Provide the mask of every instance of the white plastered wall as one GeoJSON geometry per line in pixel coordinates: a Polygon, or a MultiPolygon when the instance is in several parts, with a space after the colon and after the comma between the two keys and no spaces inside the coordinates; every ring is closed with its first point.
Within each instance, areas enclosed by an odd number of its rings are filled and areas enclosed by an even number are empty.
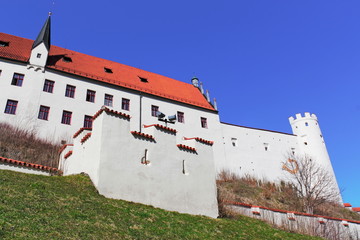
{"type": "Polygon", "coordinates": [[[282,169],[282,162],[286,161],[289,153],[292,151],[298,152],[298,145],[296,136],[289,134],[274,132],[263,130],[244,127],[222,123],[223,143],[225,150],[225,156],[224,161],[217,161],[216,164],[217,171],[226,170],[241,176],[248,174],[257,178],[276,182],[285,177],[285,174],[282,169]]]}
{"type": "MultiPolygon", "coordinates": [[[[183,150],[177,147],[176,134],[165,130],[151,128],[153,133],[155,141],[150,140],[130,133],[130,122],[126,118],[109,113],[103,112],[94,122],[94,127],[91,137],[83,144],[74,143],[74,153],[63,163],[65,175],[84,171],[89,174],[101,194],[107,197],[143,203],[170,210],[193,214],[206,215],[214,218],[218,215],[216,194],[215,171],[211,146],[197,142],[185,141],[184,144],[195,146],[196,152],[183,150]],[[149,164],[142,164],[141,160],[145,154],[147,148],[147,160],[149,164]],[[100,155],[94,154],[94,149],[100,149],[100,155]],[[185,173],[183,166],[185,159],[185,173]]],[[[74,141],[81,141],[78,136],[74,141]]]]}

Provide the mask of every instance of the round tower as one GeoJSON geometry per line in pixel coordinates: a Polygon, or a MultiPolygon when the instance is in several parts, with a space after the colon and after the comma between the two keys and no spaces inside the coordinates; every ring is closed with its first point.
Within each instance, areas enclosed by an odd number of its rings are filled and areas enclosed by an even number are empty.
{"type": "MultiPolygon", "coordinates": [[[[292,128],[293,134],[297,136],[298,142],[298,148],[295,152],[295,155],[299,157],[308,157],[312,160],[326,168],[333,177],[336,184],[336,188],[339,189],[337,185],[336,179],[328,153],[325,143],[324,138],[319,125],[318,120],[316,115],[306,112],[303,117],[301,114],[296,114],[295,118],[290,116],[289,121],[292,128]]],[[[340,190],[339,193],[340,196],[340,190]]]]}
{"type": "Polygon", "coordinates": [[[320,164],[327,165],[331,165],[330,159],[328,154],[322,133],[319,126],[318,120],[315,114],[310,114],[307,111],[303,117],[301,114],[296,114],[296,118],[290,117],[289,119],[292,129],[294,135],[297,135],[298,139],[299,148],[297,152],[299,154],[305,155],[316,161],[320,164]]]}

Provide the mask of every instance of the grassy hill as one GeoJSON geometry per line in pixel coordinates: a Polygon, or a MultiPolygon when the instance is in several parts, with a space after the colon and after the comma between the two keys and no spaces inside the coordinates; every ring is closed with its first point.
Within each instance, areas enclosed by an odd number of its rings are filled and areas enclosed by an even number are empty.
{"type": "Polygon", "coordinates": [[[263,222],[246,217],[239,217],[235,219],[212,219],[205,217],[170,212],[147,206],[119,200],[107,199],[99,195],[87,176],[81,175],[62,177],[56,176],[50,177],[25,174],[15,172],[0,170],[0,239],[269,239],[319,239],[311,237],[281,231],[273,228],[263,222]]]}

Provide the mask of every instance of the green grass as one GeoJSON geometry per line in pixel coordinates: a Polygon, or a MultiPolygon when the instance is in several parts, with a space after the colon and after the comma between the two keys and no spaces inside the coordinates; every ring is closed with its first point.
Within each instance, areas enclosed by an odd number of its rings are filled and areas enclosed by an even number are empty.
{"type": "Polygon", "coordinates": [[[206,217],[175,213],[139,204],[119,200],[107,199],[99,195],[87,176],[81,175],[64,177],[56,176],[50,177],[25,174],[15,172],[0,170],[0,239],[319,239],[286,232],[275,229],[263,222],[246,217],[239,217],[235,219],[213,219],[206,217]]]}

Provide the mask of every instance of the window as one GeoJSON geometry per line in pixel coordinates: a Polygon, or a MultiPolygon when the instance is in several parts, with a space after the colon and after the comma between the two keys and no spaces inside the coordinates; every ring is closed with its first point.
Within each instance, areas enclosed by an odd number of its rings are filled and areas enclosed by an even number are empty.
{"type": "Polygon", "coordinates": [[[64,109],[63,113],[61,123],[64,124],[70,125],[71,124],[72,112],[66,111],[64,109]]]}
{"type": "Polygon", "coordinates": [[[182,123],[186,122],[184,120],[184,113],[183,112],[179,112],[178,110],[177,115],[178,122],[182,123]]]}
{"type": "Polygon", "coordinates": [[[37,53],[37,58],[41,58],[41,54],[39,53],[37,53]]]}
{"type": "Polygon", "coordinates": [[[159,107],[154,105],[152,105],[151,108],[151,116],[157,117],[157,112],[159,111],[159,107]]]}
{"type": "Polygon", "coordinates": [[[8,114],[14,114],[16,113],[16,109],[17,107],[18,101],[12,100],[8,100],[6,106],[5,110],[4,112],[8,114]]]}
{"type": "Polygon", "coordinates": [[[112,107],[113,105],[113,95],[105,94],[104,103],[104,105],[112,107]]]}
{"type": "Polygon", "coordinates": [[[67,97],[74,98],[75,94],[75,91],[76,87],[71,85],[67,85],[66,88],[65,96],[67,97]]]}
{"type": "Polygon", "coordinates": [[[201,117],[201,127],[204,128],[208,128],[207,123],[207,119],[203,117],[201,117]]]}
{"type": "Polygon", "coordinates": [[[87,90],[86,101],[91,102],[95,102],[95,91],[91,90],[87,90]]]}
{"type": "Polygon", "coordinates": [[[49,113],[50,109],[50,107],[44,106],[40,106],[38,117],[38,119],[47,120],[48,120],[49,113]]]}
{"type": "Polygon", "coordinates": [[[104,67],[104,71],[107,73],[113,73],[112,69],[104,67]]]}
{"type": "Polygon", "coordinates": [[[122,98],[122,109],[125,110],[129,111],[130,109],[130,100],[125,98],[122,98]]]}
{"type": "Polygon", "coordinates": [[[231,138],[231,142],[233,147],[237,147],[238,143],[237,142],[237,138],[231,138]]]}
{"type": "Polygon", "coordinates": [[[5,47],[9,46],[9,42],[0,41],[0,47],[5,47]]]}
{"type": "Polygon", "coordinates": [[[65,56],[62,58],[64,62],[72,62],[72,59],[69,57],[65,57],[65,56]]]}
{"type": "Polygon", "coordinates": [[[46,92],[52,93],[53,91],[54,85],[54,81],[49,80],[45,80],[44,84],[43,91],[46,92]]]}
{"type": "Polygon", "coordinates": [[[308,122],[305,122],[305,126],[309,126],[308,122]]]}
{"type": "Polygon", "coordinates": [[[2,70],[0,70],[0,75],[1,77],[2,70]]]}
{"type": "Polygon", "coordinates": [[[84,117],[84,128],[92,128],[92,116],[86,115],[84,117]]]}
{"type": "Polygon", "coordinates": [[[23,81],[24,77],[24,74],[14,73],[11,85],[20,86],[22,86],[23,81]]]}
{"type": "Polygon", "coordinates": [[[148,82],[148,79],[147,78],[139,77],[140,81],[143,82],[148,82]]]}
{"type": "Polygon", "coordinates": [[[264,143],[263,142],[265,151],[268,151],[269,149],[269,143],[264,143]]]}

